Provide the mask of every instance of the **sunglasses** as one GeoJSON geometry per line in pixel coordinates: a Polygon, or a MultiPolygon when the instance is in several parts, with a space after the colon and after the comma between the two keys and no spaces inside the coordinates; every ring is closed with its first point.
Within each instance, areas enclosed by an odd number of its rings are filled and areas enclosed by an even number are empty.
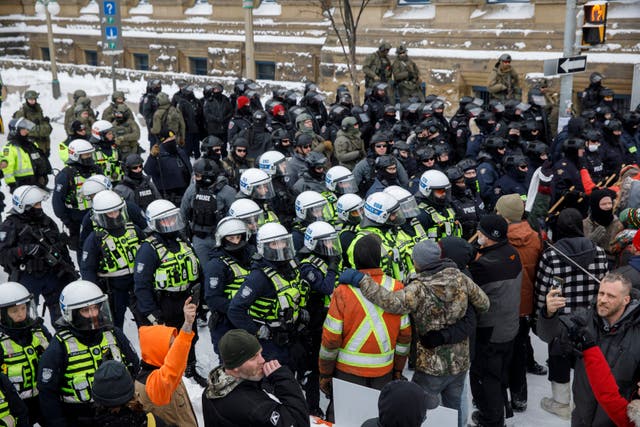
{"type": "Polygon", "coordinates": [[[377,144],[373,146],[376,148],[386,148],[389,146],[386,144],[377,144]]]}
{"type": "Polygon", "coordinates": [[[136,171],[134,170],[142,170],[143,166],[141,165],[138,165],[130,167],[130,170],[136,171]]]}
{"type": "Polygon", "coordinates": [[[220,149],[213,149],[213,152],[216,153],[220,153],[223,151],[220,149]]]}
{"type": "Polygon", "coordinates": [[[247,151],[247,149],[244,149],[238,148],[237,147],[236,152],[241,153],[246,153],[247,151]]]}
{"type": "Polygon", "coordinates": [[[427,158],[429,159],[424,159],[423,162],[428,162],[435,161],[435,158],[427,158]]]}
{"type": "Polygon", "coordinates": [[[302,148],[305,149],[310,149],[311,147],[311,145],[309,144],[305,145],[303,145],[302,148]]]}

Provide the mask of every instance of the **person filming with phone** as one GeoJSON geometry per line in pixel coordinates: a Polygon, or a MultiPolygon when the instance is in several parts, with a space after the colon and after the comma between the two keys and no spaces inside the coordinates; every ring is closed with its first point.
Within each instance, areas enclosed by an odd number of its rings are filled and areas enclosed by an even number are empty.
{"type": "MultiPolygon", "coordinates": [[[[545,242],[546,247],[539,261],[535,283],[537,300],[536,314],[546,310],[547,297],[553,285],[561,287],[560,293],[564,299],[564,305],[559,308],[559,314],[569,315],[580,309],[586,309],[597,294],[600,280],[608,270],[606,252],[584,236],[581,212],[573,208],[566,208],[560,212],[553,234],[553,243],[545,242]]],[[[544,340],[549,343],[549,380],[551,381],[552,397],[543,397],[540,404],[544,410],[566,420],[571,418],[571,409],[570,376],[573,358],[559,339],[544,340]]],[[[538,324],[538,336],[541,328],[538,324]]],[[[538,318],[542,317],[539,313],[538,318]]]]}
{"type": "MultiPolygon", "coordinates": [[[[545,307],[539,312],[538,327],[538,335],[547,342],[557,341],[571,345],[579,357],[574,362],[573,397],[575,405],[571,417],[571,426],[594,426],[599,427],[621,425],[610,418],[613,413],[608,405],[606,410],[598,403],[603,397],[600,386],[590,384],[589,379],[593,379],[593,361],[589,358],[582,358],[582,352],[593,347],[599,347],[617,384],[620,395],[628,401],[634,396],[639,378],[640,348],[637,344],[640,339],[640,291],[632,289],[631,282],[625,277],[616,273],[608,273],[600,281],[597,296],[588,306],[577,309],[568,314],[562,314],[569,301],[565,291],[568,286],[568,281],[563,289],[553,289],[547,293],[545,307]]],[[[609,373],[606,366],[600,365],[600,377],[604,378],[609,373]]],[[[610,393],[609,399],[615,397],[610,393]]]]}

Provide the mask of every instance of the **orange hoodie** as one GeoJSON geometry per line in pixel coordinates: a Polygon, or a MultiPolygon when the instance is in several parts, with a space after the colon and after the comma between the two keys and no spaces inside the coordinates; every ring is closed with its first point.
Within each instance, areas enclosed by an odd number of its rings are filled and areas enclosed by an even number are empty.
{"type": "Polygon", "coordinates": [[[186,366],[192,340],[195,332],[187,333],[181,330],[176,336],[176,328],[159,325],[145,326],[139,328],[140,347],[143,361],[153,366],[160,367],[148,376],[145,387],[151,401],[157,405],[165,405],[169,403],[173,392],[181,382],[186,366]],[[172,337],[175,337],[174,344],[170,344],[172,337]]]}

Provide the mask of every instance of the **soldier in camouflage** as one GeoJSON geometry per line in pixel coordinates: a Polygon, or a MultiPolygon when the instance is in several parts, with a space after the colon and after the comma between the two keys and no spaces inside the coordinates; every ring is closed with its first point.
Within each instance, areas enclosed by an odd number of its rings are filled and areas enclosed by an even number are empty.
{"type": "Polygon", "coordinates": [[[459,331],[470,303],[477,311],[486,312],[489,308],[489,300],[486,294],[448,258],[441,258],[441,250],[437,243],[425,240],[415,245],[412,256],[417,274],[410,278],[408,283],[402,290],[391,292],[373,282],[370,277],[352,273],[354,270],[345,270],[339,279],[340,283],[358,283],[361,291],[364,296],[387,312],[395,314],[411,313],[413,323],[420,338],[417,350],[416,372],[411,380],[421,385],[436,402],[441,393],[443,406],[459,410],[464,380],[470,365],[470,358],[468,333],[460,335],[459,331]]]}

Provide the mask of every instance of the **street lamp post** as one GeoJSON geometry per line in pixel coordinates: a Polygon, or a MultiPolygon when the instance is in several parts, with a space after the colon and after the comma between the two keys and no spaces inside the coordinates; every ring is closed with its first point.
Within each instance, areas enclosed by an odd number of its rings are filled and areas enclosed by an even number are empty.
{"type": "Polygon", "coordinates": [[[58,79],[55,48],[53,37],[52,24],[51,15],[57,15],[60,9],[56,0],[38,0],[36,7],[36,12],[40,14],[44,12],[46,20],[49,53],[52,77],[52,94],[55,99],[58,99],[61,95],[60,84],[58,79]]]}

